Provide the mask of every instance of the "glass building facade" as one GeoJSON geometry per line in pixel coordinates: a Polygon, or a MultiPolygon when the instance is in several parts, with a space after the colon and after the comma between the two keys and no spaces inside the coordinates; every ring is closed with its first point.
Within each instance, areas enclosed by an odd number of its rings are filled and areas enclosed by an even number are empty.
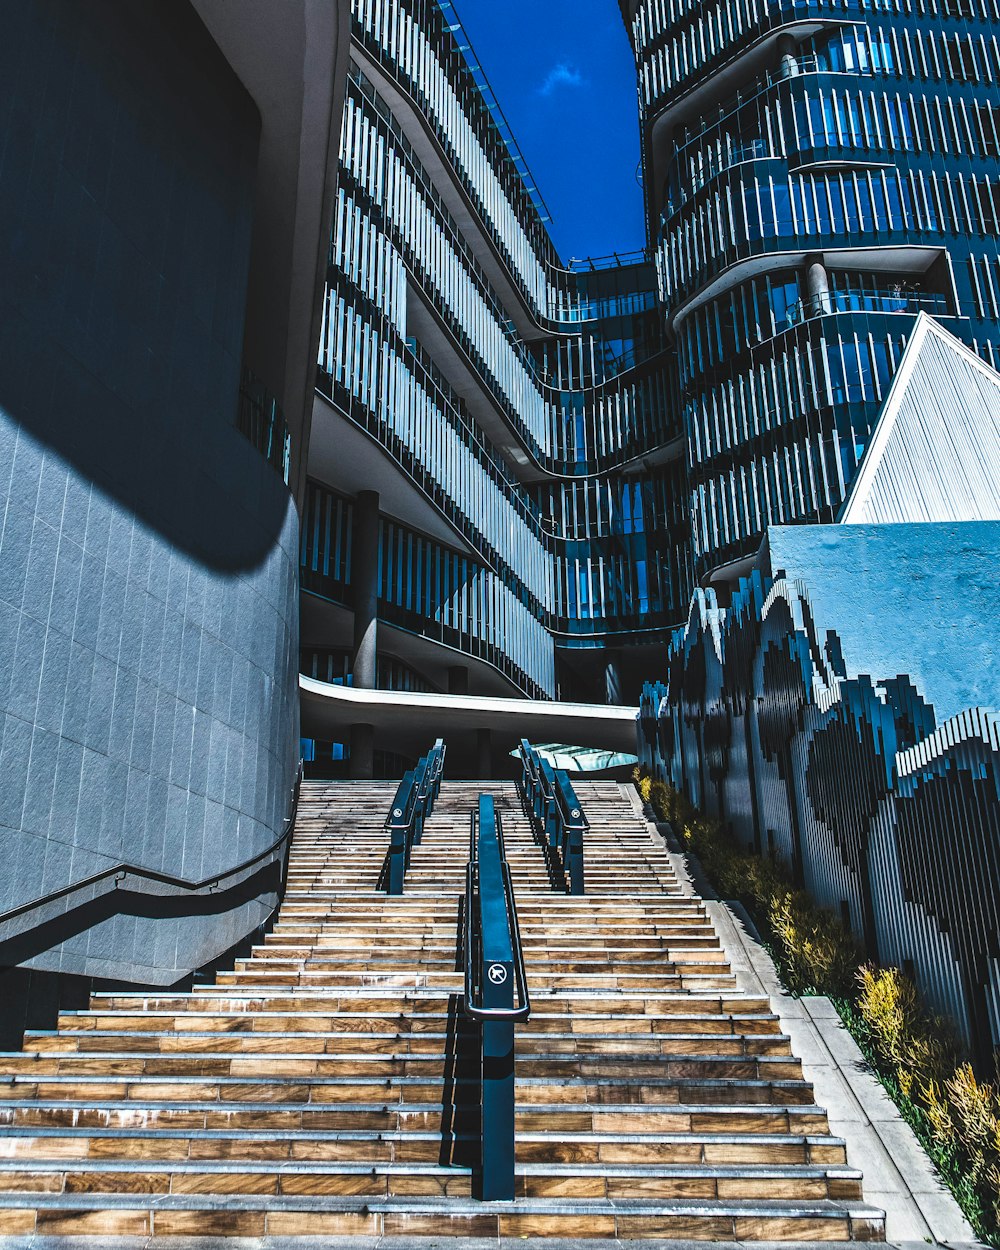
{"type": "Polygon", "coordinates": [[[998,296],[1000,56],[996,32],[1000,12],[991,0],[732,0],[708,5],[680,0],[621,0],[637,62],[648,222],[669,336],[675,345],[682,418],[687,443],[694,568],[700,578],[731,569],[756,550],[766,524],[837,519],[919,311],[930,313],[995,366],[1000,339],[998,296]]]}
{"type": "Polygon", "coordinates": [[[355,609],[353,644],[335,611],[305,611],[305,653],[359,651],[358,603],[368,602],[379,627],[378,658],[340,674],[357,685],[422,682],[432,689],[605,701],[636,697],[648,660],[685,615],[695,582],[732,579],[756,552],[767,525],[837,520],[920,312],[932,314],[993,365],[1000,342],[1000,57],[994,0],[741,0],[707,5],[689,0],[620,0],[636,59],[649,249],[636,257],[564,266],[548,236],[544,205],[448,0],[353,0],[352,53],[340,151],[340,183],[328,263],[302,550],[306,601],[355,609]],[[358,490],[380,494],[359,523],[358,490]],[[362,440],[358,454],[338,454],[345,433],[362,440]]]}
{"type": "Polygon", "coordinates": [[[353,0],[353,46],[341,140],[339,188],[329,253],[301,554],[304,611],[303,664],[346,655],[327,669],[351,684],[595,699],[621,694],[621,664],[637,646],[662,642],[686,607],[692,579],[685,457],[673,359],[659,307],[655,268],[645,255],[567,268],[548,238],[543,205],[450,4],[432,0],[353,0]],[[378,662],[362,664],[357,655],[360,602],[377,603],[378,662]],[[378,492],[377,511],[359,521],[358,490],[378,492]],[[355,609],[354,655],[343,616],[336,605],[355,609]],[[361,448],[353,459],[344,455],[345,438],[361,448]]]}

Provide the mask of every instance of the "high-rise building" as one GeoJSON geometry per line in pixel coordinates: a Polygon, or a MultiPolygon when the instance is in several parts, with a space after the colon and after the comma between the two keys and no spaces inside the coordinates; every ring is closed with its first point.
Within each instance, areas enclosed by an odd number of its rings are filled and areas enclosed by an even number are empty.
{"type": "Polygon", "coordinates": [[[638,70],[648,230],[675,367],[687,455],[694,574],[702,586],[643,695],[644,756],[656,773],[725,825],[735,842],[784,864],[791,878],[850,927],[872,961],[906,970],[934,1010],[948,1016],[986,1071],[1000,1036],[996,874],[980,867],[996,855],[1000,766],[995,665],[998,522],[1000,518],[1000,275],[999,10],[988,0],[778,0],[759,4],[621,0],[638,70]]]}
{"type": "Polygon", "coordinates": [[[1000,349],[1000,52],[996,32],[1000,11],[992,0],[716,0],[708,5],[677,0],[621,0],[638,70],[648,228],[670,340],[675,344],[681,416],[687,445],[695,575],[731,578],[757,550],[767,524],[838,520],[920,311],[928,312],[993,365],[1000,349]]]}
{"type": "Polygon", "coordinates": [[[651,652],[685,611],[691,582],[684,449],[653,268],[643,256],[568,268],[559,259],[547,232],[543,205],[450,3],[354,0],[352,53],[340,155],[340,184],[331,241],[302,542],[304,673],[320,679],[422,691],[564,697],[614,703],[636,695],[651,652]]]}

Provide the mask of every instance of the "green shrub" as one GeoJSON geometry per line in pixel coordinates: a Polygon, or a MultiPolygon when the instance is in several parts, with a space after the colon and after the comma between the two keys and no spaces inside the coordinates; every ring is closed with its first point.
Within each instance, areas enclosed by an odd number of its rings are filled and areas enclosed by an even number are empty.
{"type": "Polygon", "coordinates": [[[880,1068],[887,1070],[918,1119],[916,1126],[930,1143],[931,1151],[977,1231],[996,1245],[1000,1231],[1000,1083],[979,1082],[970,1064],[961,1060],[960,1048],[947,1021],[925,1012],[915,985],[894,968],[882,969],[868,965],[859,970],[856,1006],[863,1030],[862,1041],[867,1041],[880,1068]]]}
{"type": "Polygon", "coordinates": [[[849,931],[829,912],[816,906],[805,892],[795,891],[772,896],[769,903],[768,926],[774,939],[779,946],[789,988],[798,993],[814,990],[838,998],[849,992],[858,965],[860,950],[849,931]]]}
{"type": "Polygon", "coordinates": [[[850,992],[861,954],[850,935],[833,915],[817,907],[804,892],[794,890],[787,872],[778,861],[746,853],[734,844],[715,821],[705,818],[680,793],[658,780],[653,780],[636,769],[636,781],[640,794],[653,808],[659,818],[670,822],[683,847],[696,855],[708,877],[723,896],[743,902],[768,941],[788,987],[796,992],[815,991],[839,996],[850,992]]]}
{"type": "Polygon", "coordinates": [[[892,1071],[904,1094],[919,1104],[927,1105],[926,1091],[939,1089],[955,1073],[959,1058],[958,1047],[947,1021],[925,1014],[916,986],[896,969],[865,965],[857,971],[856,1006],[874,1050],[884,1066],[892,1071]]]}
{"type": "Polygon", "coordinates": [[[1000,1083],[978,1082],[970,1064],[962,1063],[945,1083],[948,1105],[954,1128],[954,1136],[968,1162],[968,1179],[993,1220],[993,1233],[1000,1225],[1000,1083]]]}

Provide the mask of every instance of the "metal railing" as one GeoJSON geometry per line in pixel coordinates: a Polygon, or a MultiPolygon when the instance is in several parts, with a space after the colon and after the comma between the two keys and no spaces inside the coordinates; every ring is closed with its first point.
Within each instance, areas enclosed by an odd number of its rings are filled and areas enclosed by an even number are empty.
{"type": "Polygon", "coordinates": [[[515,1023],[528,1019],[531,1008],[513,889],[505,854],[502,829],[492,796],[481,794],[471,818],[469,862],[467,868],[463,930],[465,977],[462,1011],[481,1026],[481,1064],[482,1111],[478,1187],[479,1196],[486,1201],[513,1201],[515,1196],[514,1151],[515,1122],[514,1045],[515,1023]]]}
{"type": "Polygon", "coordinates": [[[567,268],[570,272],[577,273],[596,272],[602,270],[649,263],[651,259],[650,253],[644,249],[637,249],[620,254],[616,252],[604,256],[577,258],[572,256],[567,263],[567,268]]]}
{"type": "Polygon", "coordinates": [[[566,893],[582,896],[585,892],[584,856],[583,841],[589,824],[565,770],[556,770],[523,738],[519,746],[522,765],[522,788],[531,811],[537,834],[543,844],[559,852],[566,893]]]}
{"type": "Polygon", "coordinates": [[[787,309],[788,326],[795,326],[818,317],[839,313],[859,312],[908,313],[923,311],[940,316],[949,315],[948,299],[943,295],[915,290],[902,285],[882,290],[862,288],[850,289],[833,289],[805,297],[787,309]]]}
{"type": "Polygon", "coordinates": [[[708,150],[700,167],[690,171],[684,171],[684,181],[679,183],[680,173],[676,168],[672,168],[667,178],[668,186],[665,201],[664,215],[669,216],[682,207],[710,182],[724,172],[741,164],[765,158],[771,154],[764,139],[753,139],[743,143],[734,143],[718,152],[708,150]],[[676,181],[680,184],[671,188],[676,181]]]}
{"type": "Polygon", "coordinates": [[[23,956],[14,952],[15,944],[25,945],[33,930],[40,930],[53,915],[65,914],[77,906],[85,905],[106,894],[119,901],[121,905],[110,907],[109,916],[127,910],[126,904],[139,893],[133,886],[143,881],[159,888],[145,892],[158,898],[171,897],[191,900],[180,914],[191,915],[217,913],[219,895],[243,882],[237,880],[262,865],[266,869],[279,856],[277,879],[273,887],[283,897],[287,866],[286,848],[294,830],[304,767],[300,759],[289,797],[289,809],[280,835],[268,847],[236,865],[199,880],[192,880],[127,862],[123,862],[0,913],[0,965],[6,961],[16,962],[23,956]],[[101,891],[97,888],[109,882],[111,888],[101,891]],[[58,902],[61,907],[49,912],[50,906],[58,902]],[[73,900],[76,895],[85,896],[79,903],[73,900]],[[211,900],[201,906],[199,899],[211,900]]]}
{"type": "Polygon", "coordinates": [[[422,757],[415,768],[406,772],[398,788],[385,824],[390,840],[385,876],[388,895],[399,895],[403,894],[405,874],[409,864],[413,846],[420,841],[425,820],[430,816],[439,793],[444,766],[446,750],[444,742],[439,738],[428,754],[422,757]]]}
{"type": "MultiPolygon", "coordinates": [[[[769,72],[719,105],[717,112],[708,110],[686,130],[674,153],[667,170],[664,217],[671,217],[705,186],[730,168],[752,160],[786,157],[790,154],[786,148],[756,138],[744,143],[733,142],[732,148],[716,161],[709,148],[704,154],[705,166],[693,173],[684,171],[682,163],[684,154],[691,146],[700,142],[712,129],[721,127],[750,103],[773,88],[801,75],[830,74],[853,77],[877,77],[883,72],[876,67],[843,69],[829,65],[817,54],[783,58],[779,70],[769,72]]],[[[859,141],[799,144],[800,151],[822,146],[857,152],[867,150],[868,145],[859,141]]],[[[724,136],[735,142],[736,135],[724,136]]]]}

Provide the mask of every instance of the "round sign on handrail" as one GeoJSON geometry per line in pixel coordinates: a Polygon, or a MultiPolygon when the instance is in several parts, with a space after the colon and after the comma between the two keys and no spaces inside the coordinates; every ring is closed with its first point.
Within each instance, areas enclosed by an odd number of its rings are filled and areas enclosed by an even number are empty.
{"type": "Polygon", "coordinates": [[[574,819],[578,819],[581,815],[581,811],[577,808],[573,808],[571,811],[571,817],[574,819]]]}
{"type": "Polygon", "coordinates": [[[393,809],[393,813],[394,817],[401,817],[403,814],[403,810],[397,807],[393,809]]]}

